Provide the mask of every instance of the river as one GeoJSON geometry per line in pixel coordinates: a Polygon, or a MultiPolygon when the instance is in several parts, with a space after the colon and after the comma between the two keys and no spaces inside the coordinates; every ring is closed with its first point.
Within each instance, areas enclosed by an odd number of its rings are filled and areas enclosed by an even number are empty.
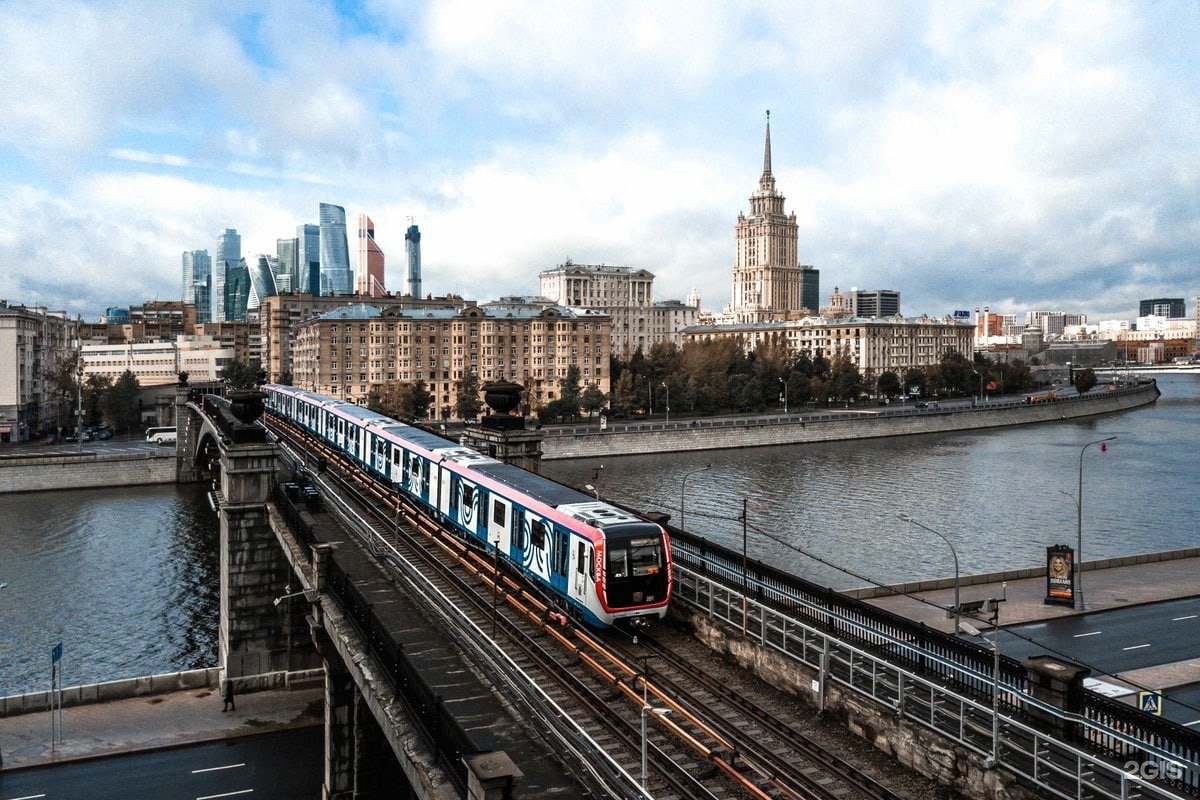
{"type": "Polygon", "coordinates": [[[665,511],[678,523],[682,493],[685,529],[738,550],[743,546],[742,506],[746,504],[745,542],[750,555],[828,586],[840,588],[951,576],[956,553],[962,575],[1030,567],[1044,563],[1046,545],[1077,543],[1080,452],[1087,443],[1116,435],[1103,452],[1097,444],[1084,452],[1082,520],[1084,560],[1200,545],[1195,503],[1200,465],[1200,375],[1177,375],[1159,381],[1162,397],[1152,406],[1100,417],[966,433],[938,434],[849,442],[719,451],[546,462],[542,470],[551,477],[577,485],[592,484],[600,494],[641,509],[665,511]],[[932,533],[898,518],[902,512],[937,533],[932,533]],[[953,553],[937,534],[953,543],[953,553]]]}
{"type": "Polygon", "coordinates": [[[217,517],[207,503],[205,487],[171,485],[0,495],[0,581],[10,584],[0,591],[0,696],[45,689],[50,685],[52,647],[62,642],[62,685],[69,686],[214,665],[217,660],[219,541],[217,517]]]}
{"type": "MultiPolygon", "coordinates": [[[[1184,375],[1160,379],[1163,395],[1154,406],[1091,419],[957,434],[942,434],[840,443],[544,463],[545,474],[576,485],[592,484],[603,496],[678,516],[684,476],[686,529],[732,547],[742,547],[741,505],[747,506],[746,545],[750,555],[835,588],[953,575],[952,551],[939,537],[897,518],[901,511],[952,541],[962,574],[1038,566],[1048,544],[1075,544],[1080,449],[1089,442],[1116,435],[1105,452],[1090,446],[1084,456],[1083,530],[1085,560],[1200,545],[1195,506],[1200,455],[1200,376],[1184,375]]],[[[49,685],[51,648],[63,642],[63,684],[70,685],[216,665],[219,573],[217,521],[199,485],[36,493],[0,496],[0,581],[10,584],[0,592],[0,695],[44,689],[49,685]]]]}

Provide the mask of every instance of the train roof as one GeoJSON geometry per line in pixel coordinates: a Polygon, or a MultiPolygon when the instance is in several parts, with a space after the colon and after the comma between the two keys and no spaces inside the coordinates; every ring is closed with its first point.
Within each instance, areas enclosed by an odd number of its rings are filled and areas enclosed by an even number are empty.
{"type": "Polygon", "coordinates": [[[518,467],[500,462],[489,464],[472,465],[471,469],[496,481],[554,507],[571,504],[585,503],[593,499],[584,493],[518,467]]]}

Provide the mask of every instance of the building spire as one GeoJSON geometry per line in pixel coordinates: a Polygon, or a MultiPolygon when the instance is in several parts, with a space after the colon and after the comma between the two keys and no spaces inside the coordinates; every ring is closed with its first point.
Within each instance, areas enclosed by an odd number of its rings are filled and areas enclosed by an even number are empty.
{"type": "Polygon", "coordinates": [[[766,112],[766,128],[764,158],[764,167],[763,172],[764,176],[768,176],[772,174],[771,158],[770,123],[770,112],[768,108],[766,112]]]}

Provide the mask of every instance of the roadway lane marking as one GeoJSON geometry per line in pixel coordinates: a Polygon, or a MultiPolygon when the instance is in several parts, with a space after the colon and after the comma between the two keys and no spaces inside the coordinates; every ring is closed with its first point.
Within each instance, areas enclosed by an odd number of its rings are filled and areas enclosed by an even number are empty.
{"type": "Polygon", "coordinates": [[[1198,615],[1193,614],[1190,615],[1173,618],[1172,621],[1181,621],[1193,619],[1197,618],[1198,615]]]}
{"type": "Polygon", "coordinates": [[[1091,632],[1083,633],[1074,635],[1074,638],[1079,638],[1091,636],[1098,635],[1102,633],[1102,631],[1093,631],[1091,632]]]}
{"type": "Polygon", "coordinates": [[[247,789],[233,792],[196,797],[196,800],[214,800],[217,798],[221,798],[247,794],[252,793],[254,789],[247,789]]]}
{"type": "Polygon", "coordinates": [[[1144,644],[1136,645],[1134,646],[1124,647],[1123,650],[1126,651],[1145,648],[1152,646],[1148,643],[1144,644]]]}
{"type": "Polygon", "coordinates": [[[192,774],[197,774],[222,770],[234,768],[244,767],[246,763],[231,764],[223,766],[201,769],[192,770],[192,774]]]}
{"type": "Polygon", "coordinates": [[[27,796],[11,798],[11,800],[36,800],[36,798],[43,798],[47,795],[43,793],[44,794],[29,795],[27,796]]]}
{"type": "Polygon", "coordinates": [[[1184,724],[1183,722],[1184,726],[1192,726],[1200,724],[1200,719],[1189,722],[1185,723],[1184,724]]]}

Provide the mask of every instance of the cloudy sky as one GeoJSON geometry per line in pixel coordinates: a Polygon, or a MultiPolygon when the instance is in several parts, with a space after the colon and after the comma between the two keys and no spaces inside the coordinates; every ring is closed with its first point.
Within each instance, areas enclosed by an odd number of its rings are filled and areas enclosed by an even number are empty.
{"type": "Polygon", "coordinates": [[[774,176],[799,220],[801,261],[820,269],[823,301],[834,286],[899,290],[905,314],[942,314],[983,305],[1005,312],[1064,308],[1098,319],[1134,317],[1140,297],[1185,296],[1190,314],[1200,278],[1200,4],[1181,2],[702,2],[343,2],[25,2],[0,5],[0,298],[96,317],[107,307],[180,297],[181,251],[214,247],[220,230],[237,227],[246,253],[270,252],[302,222],[315,222],[322,200],[371,214],[388,261],[388,286],[402,288],[403,232],[411,216],[421,227],[425,290],[483,300],[538,291],[537,272],[565,261],[636,266],[656,273],[656,299],[682,298],[695,286],[708,309],[729,302],[734,225],[761,173],[765,110],[771,109],[774,176]]]}

